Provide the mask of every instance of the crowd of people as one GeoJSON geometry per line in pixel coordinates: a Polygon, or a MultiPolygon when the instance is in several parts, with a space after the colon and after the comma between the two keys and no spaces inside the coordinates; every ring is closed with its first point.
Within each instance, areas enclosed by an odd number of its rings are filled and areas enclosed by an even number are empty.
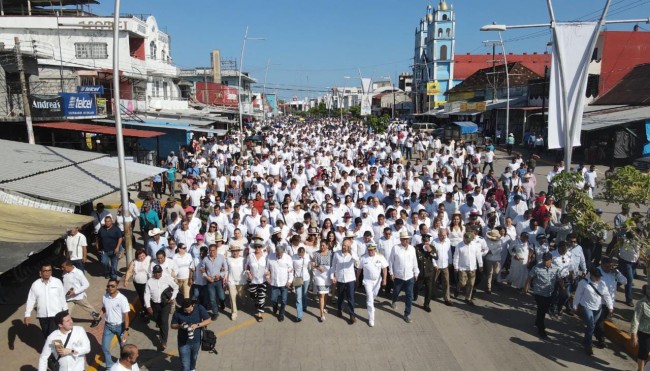
{"type": "MultiPolygon", "coordinates": [[[[438,297],[447,306],[457,305],[462,297],[466,305],[474,306],[478,290],[487,295],[507,285],[523,292],[533,291],[537,307],[536,326],[540,338],[547,338],[544,318],[580,313],[585,323],[584,347],[587,354],[593,354],[592,337],[597,348],[605,347],[601,322],[612,313],[617,285],[626,285],[626,301],[632,306],[632,282],[639,251],[632,243],[620,249],[619,267],[624,266],[623,275],[614,268],[614,260],[602,253],[608,239],[605,230],[596,241],[579,240],[553,196],[553,178],[563,171],[583,172],[585,191],[592,195],[597,185],[595,167],[568,169],[559,162],[547,176],[549,188],[539,190],[535,170],[538,156],[513,154],[505,169],[495,169],[495,149],[490,140],[481,143],[446,140],[396,122],[383,134],[371,133],[362,123],[326,119],[305,123],[282,118],[265,127],[263,141],[239,142],[255,132],[251,127],[239,137],[221,139],[200,137],[163,161],[164,172],[153,179],[153,190],[140,209],[130,201],[128,219],[120,209],[114,217],[99,204],[94,213],[95,241],[108,282],[102,306],[105,321],[102,345],[106,366],[112,370],[135,369],[114,367],[110,349],[111,340],[117,335],[124,361],[137,359],[137,350],[127,344],[129,325],[129,305],[119,288],[133,285],[139,299],[142,319],[154,321],[159,331],[158,348],[166,349],[170,326],[178,332],[179,352],[184,371],[195,369],[201,330],[226,313],[235,322],[239,311],[249,305],[257,322],[264,321],[268,295],[272,313],[282,323],[291,304],[295,307],[295,322],[302,322],[311,295],[319,323],[328,321],[328,301],[337,317],[346,317],[351,325],[358,321],[355,293],[364,293],[369,326],[375,326],[375,300],[381,295],[388,299],[393,310],[403,303],[403,321],[411,324],[413,304],[422,295],[422,310],[432,312],[431,301],[438,297]],[[124,247],[123,225],[138,220],[142,241],[120,282],[118,266],[124,247]]],[[[32,287],[24,316],[27,323],[35,304],[46,342],[40,364],[55,351],[61,365],[79,364],[86,347],[55,347],[49,338],[64,339],[73,324],[66,311],[75,303],[86,311],[96,326],[102,317],[84,298],[88,285],[83,276],[88,244],[84,236],[74,229],[67,240],[68,252],[63,283],[51,277],[51,266],[41,268],[41,278],[32,287]]],[[[616,238],[624,231],[624,220],[630,209],[618,215],[616,238]]],[[[650,335],[638,339],[649,343],[650,335]]]]}

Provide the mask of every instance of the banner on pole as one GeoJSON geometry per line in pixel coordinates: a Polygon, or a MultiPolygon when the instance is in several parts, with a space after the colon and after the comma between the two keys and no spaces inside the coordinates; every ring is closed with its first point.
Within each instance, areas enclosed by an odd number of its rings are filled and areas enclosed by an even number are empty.
{"type": "Polygon", "coordinates": [[[598,22],[573,22],[569,23],[555,23],[554,51],[552,57],[551,75],[549,97],[548,126],[548,149],[564,148],[568,145],[573,146],[580,146],[580,135],[584,108],[585,92],[580,90],[588,76],[588,69],[592,51],[592,41],[596,40],[595,36],[598,31],[598,22]],[[567,135],[573,139],[571,144],[567,144],[567,135]],[[566,91],[562,91],[562,77],[566,91]],[[560,64],[563,70],[563,76],[560,76],[560,64]],[[574,116],[576,120],[572,123],[574,116]]]}

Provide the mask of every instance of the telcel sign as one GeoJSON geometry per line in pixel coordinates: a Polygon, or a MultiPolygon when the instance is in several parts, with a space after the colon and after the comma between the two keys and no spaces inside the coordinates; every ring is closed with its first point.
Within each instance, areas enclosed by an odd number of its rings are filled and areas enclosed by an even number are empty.
{"type": "Polygon", "coordinates": [[[64,114],[67,117],[74,117],[97,116],[97,108],[94,96],[89,94],[71,93],[62,93],[64,114]]]}
{"type": "Polygon", "coordinates": [[[97,94],[104,94],[104,86],[100,85],[95,85],[91,86],[78,86],[77,89],[78,93],[97,94]]]}

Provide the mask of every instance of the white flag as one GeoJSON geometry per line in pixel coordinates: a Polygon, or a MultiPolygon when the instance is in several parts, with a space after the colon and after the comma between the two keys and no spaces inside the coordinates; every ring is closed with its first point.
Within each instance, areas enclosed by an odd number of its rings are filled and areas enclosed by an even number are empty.
{"type": "Polygon", "coordinates": [[[570,23],[555,23],[557,37],[554,41],[554,51],[552,59],[548,115],[548,149],[566,148],[566,132],[570,129],[571,121],[575,115],[578,119],[573,124],[573,146],[580,146],[580,136],[584,106],[585,90],[579,91],[588,77],[588,69],[593,51],[593,45],[596,39],[594,34],[598,32],[598,22],[587,22],[581,23],[574,22],[570,23]],[[555,51],[559,51],[562,61],[566,94],[566,103],[563,99],[560,78],[559,59],[555,51]],[[567,117],[565,117],[564,106],[565,102],[567,106],[567,117]]]}

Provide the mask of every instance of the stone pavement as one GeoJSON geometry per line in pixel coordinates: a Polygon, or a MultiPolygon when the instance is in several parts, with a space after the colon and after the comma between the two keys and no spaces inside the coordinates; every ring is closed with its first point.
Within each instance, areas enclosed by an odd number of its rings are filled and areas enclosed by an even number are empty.
{"type": "MultiPolygon", "coordinates": [[[[287,319],[281,323],[268,313],[263,323],[256,323],[250,313],[250,301],[244,306],[236,322],[223,314],[210,326],[218,335],[218,355],[201,352],[197,369],[239,370],[246,368],[323,370],[338,369],[350,370],[371,368],[401,370],[447,369],[451,370],[472,369],[553,370],[568,369],[635,370],[635,362],[622,349],[607,341],[608,349],[596,350],[595,357],[586,357],[581,348],[582,324],[576,317],[563,316],[556,319],[547,319],[550,339],[542,342],[535,336],[534,319],[534,301],[531,295],[524,296],[507,287],[489,296],[479,290],[475,301],[478,306],[472,307],[454,299],[454,307],[449,308],[438,302],[432,305],[433,313],[422,311],[422,297],[412,312],[413,323],[407,324],[402,320],[403,302],[393,311],[383,297],[377,305],[376,326],[370,329],[366,322],[365,297],[358,293],[356,311],[360,319],[354,326],[333,315],[335,309],[330,307],[326,323],[317,322],[315,303],[310,296],[308,312],[301,323],[294,323],[295,297],[290,294],[287,319]]],[[[1,306],[0,335],[0,354],[4,363],[1,369],[26,371],[35,369],[43,340],[36,319],[27,329],[21,324],[24,306],[1,306]]],[[[180,368],[176,344],[176,330],[170,330],[169,346],[165,354],[156,350],[155,336],[157,331],[153,323],[146,325],[136,318],[131,326],[131,342],[140,346],[140,367],[145,370],[176,370],[180,368]]],[[[94,254],[89,254],[90,302],[99,308],[106,281],[101,276],[94,254]]],[[[80,320],[76,323],[84,326],[91,336],[92,351],[88,358],[89,370],[102,369],[98,362],[103,324],[91,330],[88,323],[80,320]]],[[[546,173],[551,169],[548,164],[540,163],[536,170],[538,190],[546,189],[546,173]]],[[[617,302],[616,319],[625,331],[631,310],[617,302]]],[[[597,206],[606,210],[602,217],[610,223],[620,206],[597,202],[597,206]]],[[[497,157],[495,173],[500,174],[507,162],[501,152],[497,157]]],[[[100,199],[106,204],[119,204],[119,192],[100,199]]],[[[133,300],[134,292],[131,286],[121,292],[133,300]]],[[[30,281],[19,290],[26,297],[30,281]]],[[[598,167],[599,175],[604,175],[605,167],[598,167]]],[[[115,345],[113,355],[117,356],[118,351],[115,345]]],[[[119,264],[124,271],[124,259],[119,264]]]]}

